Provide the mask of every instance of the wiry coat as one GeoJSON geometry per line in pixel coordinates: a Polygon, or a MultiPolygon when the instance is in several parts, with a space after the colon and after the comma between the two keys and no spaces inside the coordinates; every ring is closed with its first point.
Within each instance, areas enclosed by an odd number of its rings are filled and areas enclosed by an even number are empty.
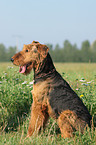
{"type": "MultiPolygon", "coordinates": [[[[34,81],[32,93],[33,97],[33,101],[31,115],[31,119],[29,124],[28,135],[30,136],[34,133],[36,134],[40,129],[40,128],[45,126],[47,121],[49,117],[50,116],[57,120],[57,122],[60,128],[62,136],[65,138],[66,137],[72,137],[74,131],[79,130],[83,132],[85,126],[88,125],[90,126],[91,116],[88,111],[86,107],[83,103],[82,101],[77,95],[71,88],[69,85],[56,70],[54,66],[46,45],[43,45],[38,42],[33,41],[32,45],[32,49],[33,49],[35,45],[38,51],[38,55],[33,53],[32,58],[29,58],[29,62],[28,59],[28,55],[27,57],[27,61],[26,63],[23,59],[23,66],[19,67],[21,68],[21,72],[24,72],[24,74],[28,74],[33,67],[34,73],[34,81]],[[26,70],[25,68],[24,70],[25,66],[26,64],[26,70]],[[28,69],[29,66],[29,71],[28,69]]],[[[22,56],[24,59],[24,53],[20,52],[20,55],[19,53],[13,56],[14,64],[18,65],[22,64],[20,63],[22,56]],[[15,63],[19,61],[19,64],[15,63]]],[[[26,48],[28,47],[29,49],[29,45],[27,45],[26,48]]],[[[31,44],[30,47],[31,49],[31,44]]]]}

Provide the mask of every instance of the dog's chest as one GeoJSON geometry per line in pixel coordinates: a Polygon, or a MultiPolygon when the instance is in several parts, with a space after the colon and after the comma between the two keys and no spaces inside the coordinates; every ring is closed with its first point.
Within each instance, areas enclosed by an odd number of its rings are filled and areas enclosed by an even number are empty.
{"type": "Polygon", "coordinates": [[[41,102],[47,103],[47,100],[49,96],[50,88],[50,81],[48,80],[45,81],[36,83],[37,84],[33,84],[33,91],[32,89],[33,100],[38,102],[43,103],[41,102]]]}

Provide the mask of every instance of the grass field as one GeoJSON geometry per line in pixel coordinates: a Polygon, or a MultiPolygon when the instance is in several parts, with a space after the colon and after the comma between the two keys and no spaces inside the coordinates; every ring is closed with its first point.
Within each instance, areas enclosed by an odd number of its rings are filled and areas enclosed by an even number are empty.
{"type": "Polygon", "coordinates": [[[32,136],[31,138],[26,138],[28,127],[30,116],[30,109],[32,102],[32,96],[31,91],[33,87],[32,83],[33,77],[33,72],[31,72],[31,74],[27,76],[24,76],[18,72],[19,68],[14,66],[10,63],[0,63],[0,145],[18,145],[16,144],[28,145],[32,144],[33,145],[96,145],[96,64],[86,63],[87,64],[75,63],[55,63],[56,68],[67,82],[68,82],[73,89],[83,101],[84,102],[93,118],[93,122],[91,129],[87,127],[87,130],[85,130],[84,134],[80,134],[80,132],[76,132],[76,134],[74,138],[67,139],[63,139],[60,134],[58,135],[59,130],[56,121],[55,121],[50,118],[46,128],[44,132],[41,131],[41,135],[40,133],[37,137],[32,136]]]}

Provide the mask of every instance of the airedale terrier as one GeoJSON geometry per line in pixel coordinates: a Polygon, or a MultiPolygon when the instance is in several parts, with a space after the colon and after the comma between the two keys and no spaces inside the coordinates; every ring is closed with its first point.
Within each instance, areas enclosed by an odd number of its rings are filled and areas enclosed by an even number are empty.
{"type": "Polygon", "coordinates": [[[25,45],[24,44],[23,50],[16,54],[11,58],[11,60],[15,65],[20,66],[19,72],[25,75],[29,74],[33,68],[34,72],[34,81],[32,93],[33,97],[33,101],[31,115],[31,119],[29,125],[28,134],[30,137],[33,133],[36,134],[40,131],[41,127],[45,126],[49,117],[49,116],[57,120],[57,122],[61,132],[61,134],[64,138],[73,136],[73,132],[76,131],[80,130],[82,133],[86,125],[90,126],[91,118],[91,116],[88,111],[86,107],[83,103],[82,101],[77,95],[71,88],[69,85],[56,70],[53,64],[52,60],[48,51],[50,49],[45,45],[41,44],[37,41],[33,41],[31,44],[25,45]]]}

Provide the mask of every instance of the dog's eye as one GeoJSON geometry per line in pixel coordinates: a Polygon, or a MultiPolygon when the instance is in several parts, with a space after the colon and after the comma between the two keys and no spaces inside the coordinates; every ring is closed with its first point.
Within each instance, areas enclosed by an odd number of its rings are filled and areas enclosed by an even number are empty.
{"type": "Polygon", "coordinates": [[[26,50],[27,53],[29,50],[26,50]]]}

